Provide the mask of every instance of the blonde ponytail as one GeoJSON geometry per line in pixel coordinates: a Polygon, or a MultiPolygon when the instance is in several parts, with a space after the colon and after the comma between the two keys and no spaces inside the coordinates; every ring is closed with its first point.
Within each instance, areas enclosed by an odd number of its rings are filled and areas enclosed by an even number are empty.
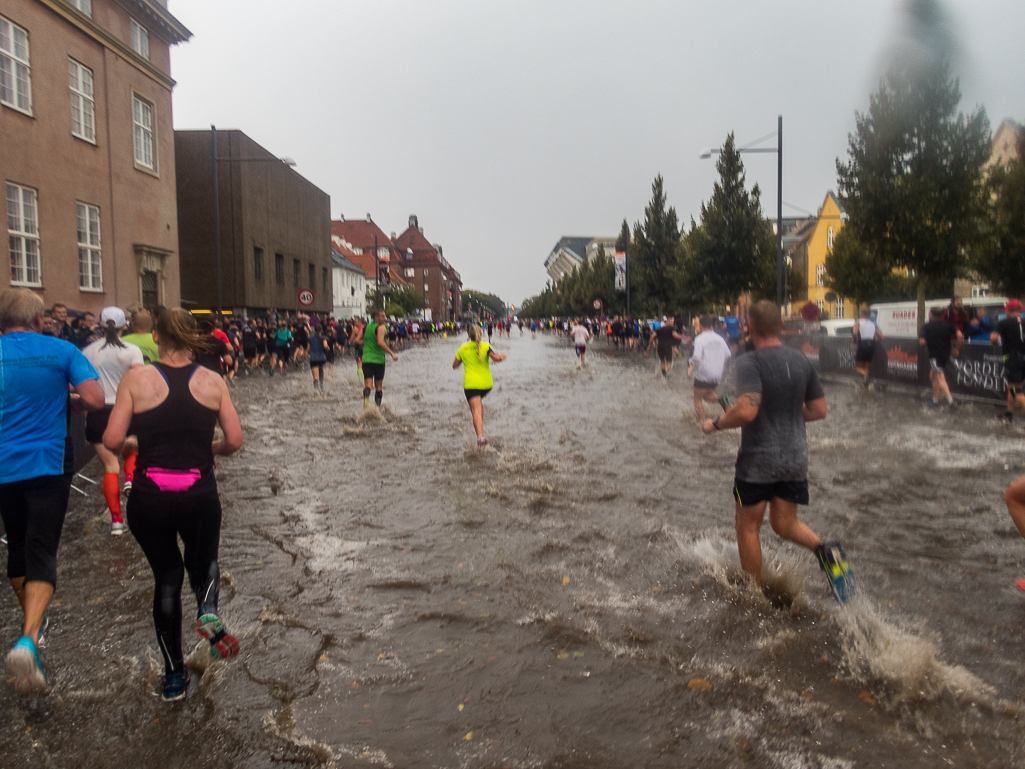
{"type": "Polygon", "coordinates": [[[482,334],[481,329],[477,324],[472,324],[467,327],[468,338],[472,341],[475,342],[478,360],[483,362],[484,359],[481,354],[481,348],[482,334]]]}

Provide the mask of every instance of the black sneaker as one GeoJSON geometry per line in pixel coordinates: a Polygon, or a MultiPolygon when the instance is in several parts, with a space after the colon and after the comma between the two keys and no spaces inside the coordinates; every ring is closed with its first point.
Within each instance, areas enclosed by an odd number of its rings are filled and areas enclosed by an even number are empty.
{"type": "Polygon", "coordinates": [[[1005,413],[998,416],[997,420],[1005,424],[1010,425],[1013,423],[1013,413],[1005,413]]]}
{"type": "Polygon", "coordinates": [[[856,582],[853,572],[850,568],[841,545],[837,541],[820,544],[814,551],[820,563],[820,567],[826,575],[834,596],[839,603],[846,603],[854,596],[856,589],[856,582]]]}
{"type": "Polygon", "coordinates": [[[190,681],[190,675],[188,669],[185,669],[181,672],[164,676],[162,688],[162,700],[165,702],[176,702],[186,699],[188,688],[190,681]]]}

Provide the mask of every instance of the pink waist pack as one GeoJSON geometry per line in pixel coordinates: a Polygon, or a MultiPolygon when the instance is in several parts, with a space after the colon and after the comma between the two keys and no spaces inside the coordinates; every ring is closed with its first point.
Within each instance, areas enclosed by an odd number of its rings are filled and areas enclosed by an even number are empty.
{"type": "Polygon", "coordinates": [[[192,488],[202,475],[199,469],[184,470],[173,470],[158,468],[147,468],[145,472],[147,477],[153,481],[162,492],[182,492],[192,488]]]}

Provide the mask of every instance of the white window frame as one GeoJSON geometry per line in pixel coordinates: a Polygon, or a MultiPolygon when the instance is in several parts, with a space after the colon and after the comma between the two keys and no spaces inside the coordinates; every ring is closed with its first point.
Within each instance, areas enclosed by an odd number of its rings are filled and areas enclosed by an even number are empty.
{"type": "Polygon", "coordinates": [[[96,141],[95,118],[95,107],[92,70],[79,62],[69,58],[69,84],[72,115],[72,135],[95,145],[96,141]],[[76,120],[79,126],[76,130],[76,120]]]}
{"type": "Polygon", "coordinates": [[[414,277],[415,273],[415,269],[410,267],[404,269],[404,278],[410,278],[414,277]]]}
{"type": "Polygon", "coordinates": [[[836,319],[844,319],[845,315],[845,302],[842,297],[838,297],[835,304],[836,319]]]}
{"type": "Polygon", "coordinates": [[[78,242],[79,287],[82,292],[103,292],[102,269],[102,252],[100,236],[100,209],[96,206],[76,200],[76,226],[78,242]]]}
{"type": "Polygon", "coordinates": [[[825,268],[824,264],[818,264],[816,267],[816,286],[820,287],[824,286],[825,272],[825,268]]]}
{"type": "Polygon", "coordinates": [[[131,47],[135,52],[148,61],[150,60],[149,45],[149,37],[147,28],[137,22],[134,18],[130,18],[130,37],[131,47]]]}
{"type": "Polygon", "coordinates": [[[41,287],[41,257],[38,221],[38,194],[37,190],[6,181],[7,219],[11,275],[11,286],[22,286],[41,287]]]}
{"type": "Polygon", "coordinates": [[[156,112],[154,104],[133,91],[132,96],[133,147],[135,167],[157,172],[156,122],[156,112]],[[148,108],[149,124],[146,124],[146,112],[148,108]],[[147,158],[147,141],[149,153],[147,158]]]}
{"type": "Polygon", "coordinates": [[[0,15],[0,104],[32,116],[32,98],[30,52],[28,31],[0,15]],[[23,45],[19,45],[19,33],[23,40],[23,45]],[[24,87],[19,89],[19,83],[24,87]]]}
{"type": "Polygon", "coordinates": [[[91,17],[91,0],[67,0],[71,5],[87,16],[91,17]]]}
{"type": "Polygon", "coordinates": [[[832,250],[834,246],[834,228],[831,226],[827,228],[827,249],[832,250]]]}
{"type": "Polygon", "coordinates": [[[824,310],[824,302],[822,299],[818,299],[817,301],[816,299],[816,304],[820,313],[821,314],[824,310]]]}

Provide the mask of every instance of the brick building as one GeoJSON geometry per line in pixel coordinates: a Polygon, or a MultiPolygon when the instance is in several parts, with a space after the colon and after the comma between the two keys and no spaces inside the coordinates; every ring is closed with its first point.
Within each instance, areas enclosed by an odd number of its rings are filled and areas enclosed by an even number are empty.
{"type": "MultiPolygon", "coordinates": [[[[218,185],[223,305],[225,312],[252,315],[268,309],[329,313],[333,311],[330,200],[329,196],[239,130],[217,130],[218,185]],[[309,307],[298,304],[298,292],[309,289],[316,299],[309,307]]],[[[178,180],[179,241],[181,254],[181,289],[183,305],[192,310],[208,311],[217,309],[214,213],[212,130],[174,132],[178,180]]]]}
{"type": "Polygon", "coordinates": [[[4,182],[7,203],[6,234],[2,247],[8,263],[0,287],[23,286],[37,291],[47,305],[60,302],[73,309],[97,312],[106,305],[179,304],[178,229],[169,47],[188,40],[192,34],[157,0],[0,0],[0,177],[4,182]]]}
{"type": "Polygon", "coordinates": [[[431,318],[437,322],[447,322],[457,320],[461,317],[461,280],[458,272],[445,260],[441,246],[428,241],[415,215],[410,215],[407,229],[393,240],[398,256],[398,272],[413,288],[422,294],[431,312],[431,318]]]}
{"type": "Polygon", "coordinates": [[[376,224],[369,213],[365,219],[346,219],[344,216],[331,222],[332,243],[353,263],[365,272],[368,291],[374,288],[379,284],[385,289],[390,281],[402,286],[406,282],[393,267],[397,262],[397,253],[394,241],[376,224]]]}

